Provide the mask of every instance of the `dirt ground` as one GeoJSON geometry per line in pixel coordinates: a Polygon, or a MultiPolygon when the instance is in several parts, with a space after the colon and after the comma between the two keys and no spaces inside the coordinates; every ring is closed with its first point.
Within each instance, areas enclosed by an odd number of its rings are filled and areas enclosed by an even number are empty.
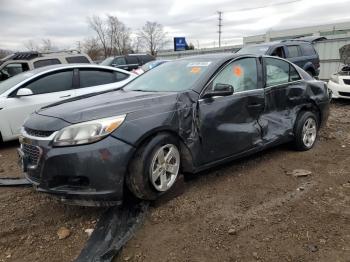
{"type": "MultiPolygon", "coordinates": [[[[313,261],[336,262],[350,261],[350,101],[332,102],[331,115],[327,126],[322,130],[320,138],[314,149],[307,152],[296,152],[286,145],[263,152],[257,155],[234,162],[186,179],[184,183],[184,193],[175,198],[168,200],[161,200],[153,204],[144,225],[125,247],[117,261],[182,261],[313,261]],[[305,169],[311,171],[311,175],[304,177],[298,177],[288,174],[295,169],[305,169]]],[[[0,188],[0,261],[72,261],[79,253],[88,237],[84,230],[94,226],[103,209],[66,206],[43,194],[36,193],[30,188],[0,188]],[[67,227],[72,233],[67,239],[58,240],[57,231],[62,226],[67,227]]],[[[16,143],[7,143],[0,148],[0,176],[20,176],[16,163],[16,143]]]]}

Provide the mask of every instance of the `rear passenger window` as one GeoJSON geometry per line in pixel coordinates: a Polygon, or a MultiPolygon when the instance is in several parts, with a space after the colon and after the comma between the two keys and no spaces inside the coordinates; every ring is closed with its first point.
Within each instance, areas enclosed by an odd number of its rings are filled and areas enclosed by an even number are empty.
{"type": "Polygon", "coordinates": [[[37,68],[51,65],[60,64],[62,63],[57,59],[44,59],[46,60],[41,60],[34,62],[34,67],[37,68]]]}
{"type": "Polygon", "coordinates": [[[85,69],[81,69],[79,70],[80,74],[80,88],[102,85],[112,83],[116,81],[114,71],[105,70],[85,69]]]}
{"type": "Polygon", "coordinates": [[[68,70],[70,71],[66,71],[56,72],[39,78],[26,85],[25,87],[30,89],[35,95],[37,94],[41,94],[57,92],[66,91],[72,89],[73,75],[73,70],[68,70]]]}
{"type": "Polygon", "coordinates": [[[269,58],[265,58],[264,61],[265,61],[266,79],[266,87],[268,87],[278,85],[285,84],[292,81],[296,81],[301,79],[296,69],[289,63],[285,61],[278,59],[269,58]]]}
{"type": "Polygon", "coordinates": [[[116,66],[126,65],[126,61],[124,57],[117,57],[119,58],[115,58],[113,62],[113,64],[118,65],[116,66]]]}
{"type": "Polygon", "coordinates": [[[127,58],[128,64],[137,64],[138,65],[139,64],[138,60],[136,56],[128,56],[127,58]]]}
{"type": "Polygon", "coordinates": [[[311,56],[316,54],[316,52],[312,45],[310,44],[304,44],[302,45],[301,46],[302,54],[305,56],[311,56]]]}
{"type": "Polygon", "coordinates": [[[122,81],[128,78],[130,76],[127,74],[119,72],[115,72],[116,78],[116,82],[122,81]]]}
{"type": "Polygon", "coordinates": [[[299,53],[299,47],[297,46],[287,46],[288,54],[288,58],[291,58],[300,56],[299,53]]]}
{"type": "Polygon", "coordinates": [[[84,56],[76,56],[74,57],[67,57],[66,59],[68,63],[90,63],[90,61],[84,56]]]}

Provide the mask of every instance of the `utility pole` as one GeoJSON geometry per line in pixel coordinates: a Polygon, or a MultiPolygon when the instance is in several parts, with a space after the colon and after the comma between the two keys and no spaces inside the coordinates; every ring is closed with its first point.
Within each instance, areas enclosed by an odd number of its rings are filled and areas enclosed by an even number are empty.
{"type": "Polygon", "coordinates": [[[222,29],[221,31],[222,25],[222,16],[223,12],[221,11],[217,11],[218,15],[219,15],[218,18],[219,23],[218,24],[219,29],[218,34],[219,32],[219,47],[221,47],[221,37],[222,29]]]}

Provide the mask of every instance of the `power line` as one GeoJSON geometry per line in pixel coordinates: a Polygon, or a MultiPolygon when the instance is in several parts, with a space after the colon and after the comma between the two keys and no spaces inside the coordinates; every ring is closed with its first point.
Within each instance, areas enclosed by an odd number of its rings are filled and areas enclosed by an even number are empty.
{"type": "MultiPolygon", "coordinates": [[[[279,6],[287,5],[295,3],[305,1],[303,0],[291,0],[287,1],[279,2],[268,4],[264,4],[259,6],[251,7],[244,8],[232,9],[225,10],[226,14],[228,12],[234,12],[232,13],[238,12],[254,10],[261,9],[268,7],[279,6]]],[[[195,22],[201,22],[208,21],[214,18],[214,15],[208,15],[203,17],[203,14],[202,16],[194,18],[167,24],[164,25],[169,26],[174,26],[188,23],[195,22]]]]}
{"type": "Polygon", "coordinates": [[[221,39],[222,29],[221,31],[222,25],[222,13],[224,12],[220,11],[217,11],[218,15],[219,15],[218,18],[219,23],[218,24],[219,29],[218,34],[219,32],[219,47],[221,47],[221,39]]]}

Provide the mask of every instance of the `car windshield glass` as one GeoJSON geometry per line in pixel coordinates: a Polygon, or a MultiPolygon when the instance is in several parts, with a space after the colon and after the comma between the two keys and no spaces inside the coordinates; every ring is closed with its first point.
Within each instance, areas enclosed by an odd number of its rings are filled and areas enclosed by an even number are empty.
{"type": "Polygon", "coordinates": [[[153,91],[158,92],[178,92],[191,89],[195,82],[211,67],[213,63],[207,59],[198,59],[194,60],[179,60],[166,63],[161,66],[157,67],[138,77],[124,88],[124,90],[153,91]]]}
{"type": "Polygon", "coordinates": [[[14,86],[26,79],[32,76],[34,74],[30,72],[24,72],[26,73],[21,73],[14,76],[4,81],[0,82],[0,94],[4,93],[5,92],[14,86]]]}
{"type": "Polygon", "coordinates": [[[100,63],[100,65],[110,66],[114,58],[112,57],[108,57],[110,58],[107,58],[100,63]]]}
{"type": "Polygon", "coordinates": [[[145,64],[142,67],[141,65],[141,69],[145,72],[152,69],[152,68],[156,67],[161,64],[165,62],[161,61],[152,61],[150,62],[149,62],[145,64]]]}
{"type": "Polygon", "coordinates": [[[237,52],[237,54],[254,54],[261,55],[266,54],[266,53],[269,48],[270,47],[265,45],[262,45],[258,46],[250,46],[244,47],[237,52]]]}

